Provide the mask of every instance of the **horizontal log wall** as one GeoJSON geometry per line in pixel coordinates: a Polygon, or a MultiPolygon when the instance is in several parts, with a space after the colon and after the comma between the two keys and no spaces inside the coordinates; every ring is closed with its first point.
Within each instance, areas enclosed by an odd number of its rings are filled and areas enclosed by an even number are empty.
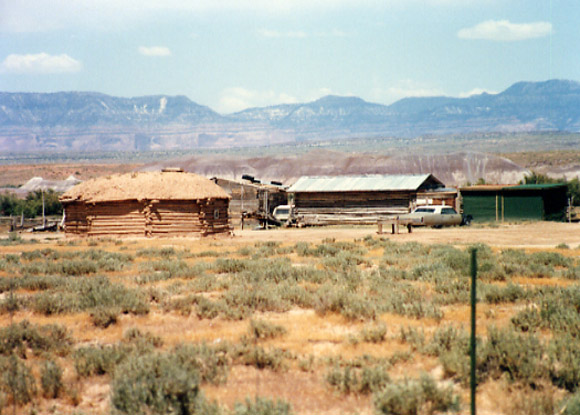
{"type": "Polygon", "coordinates": [[[86,204],[77,202],[65,205],[65,233],[73,235],[100,236],[165,236],[208,235],[220,233],[231,233],[231,228],[229,223],[227,198],[211,200],[155,201],[146,201],[142,202],[130,201],[111,203],[86,204]]]}
{"type": "Polygon", "coordinates": [[[295,194],[295,212],[299,222],[306,225],[343,224],[376,224],[378,220],[384,219],[390,216],[407,213],[412,202],[417,194],[412,192],[305,192],[295,194]]]}

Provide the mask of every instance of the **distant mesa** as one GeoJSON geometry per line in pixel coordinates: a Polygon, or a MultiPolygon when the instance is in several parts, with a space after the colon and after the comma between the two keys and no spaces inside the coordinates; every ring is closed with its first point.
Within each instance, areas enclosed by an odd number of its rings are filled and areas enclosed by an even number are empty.
{"type": "Polygon", "coordinates": [[[248,109],[234,114],[222,115],[183,96],[168,96],[162,95],[131,98],[121,98],[93,92],[27,93],[0,93],[0,152],[59,151],[136,151],[211,148],[217,149],[352,138],[387,137],[411,138],[424,135],[461,134],[476,132],[490,132],[555,131],[580,132],[580,83],[567,80],[551,80],[543,82],[518,82],[499,94],[483,94],[462,98],[440,97],[405,98],[388,106],[367,102],[357,97],[326,96],[310,103],[290,104],[248,109]]]}

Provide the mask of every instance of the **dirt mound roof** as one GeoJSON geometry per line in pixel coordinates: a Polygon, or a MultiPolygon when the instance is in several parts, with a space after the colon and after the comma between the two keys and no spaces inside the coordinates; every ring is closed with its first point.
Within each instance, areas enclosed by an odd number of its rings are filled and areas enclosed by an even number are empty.
{"type": "Polygon", "coordinates": [[[169,171],[167,172],[146,172],[121,174],[103,177],[84,182],[74,187],[62,195],[60,199],[63,202],[81,201],[88,202],[97,202],[131,200],[185,200],[208,199],[222,199],[231,197],[223,189],[210,180],[200,175],[182,172],[169,171]]]}

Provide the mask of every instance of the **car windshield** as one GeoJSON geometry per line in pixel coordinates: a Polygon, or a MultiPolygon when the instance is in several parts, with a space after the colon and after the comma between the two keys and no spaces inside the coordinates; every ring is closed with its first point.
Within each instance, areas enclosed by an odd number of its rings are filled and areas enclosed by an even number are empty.
{"type": "Polygon", "coordinates": [[[452,208],[446,208],[442,209],[442,214],[456,214],[457,212],[452,208]]]}
{"type": "Polygon", "coordinates": [[[433,208],[417,208],[415,211],[415,213],[434,213],[435,211],[435,209],[433,208]]]}
{"type": "Polygon", "coordinates": [[[277,214],[287,214],[289,213],[289,209],[278,209],[274,212],[277,214]]]}

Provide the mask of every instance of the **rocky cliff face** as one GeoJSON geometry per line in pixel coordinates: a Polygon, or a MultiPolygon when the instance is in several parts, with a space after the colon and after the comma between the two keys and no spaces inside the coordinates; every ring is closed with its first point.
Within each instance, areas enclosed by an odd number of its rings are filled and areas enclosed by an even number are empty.
{"type": "Polygon", "coordinates": [[[195,103],[183,96],[152,96],[132,98],[119,98],[97,93],[67,92],[45,94],[35,93],[0,93],[0,151],[79,150],[139,150],[164,149],[220,148],[342,138],[383,136],[414,137],[418,135],[496,131],[505,132],[528,131],[580,131],[580,82],[553,80],[539,83],[519,82],[497,95],[483,94],[466,98],[433,97],[404,99],[389,106],[370,103],[355,97],[327,96],[311,103],[282,105],[263,108],[254,108],[230,115],[220,115],[209,108],[195,103]]]}

